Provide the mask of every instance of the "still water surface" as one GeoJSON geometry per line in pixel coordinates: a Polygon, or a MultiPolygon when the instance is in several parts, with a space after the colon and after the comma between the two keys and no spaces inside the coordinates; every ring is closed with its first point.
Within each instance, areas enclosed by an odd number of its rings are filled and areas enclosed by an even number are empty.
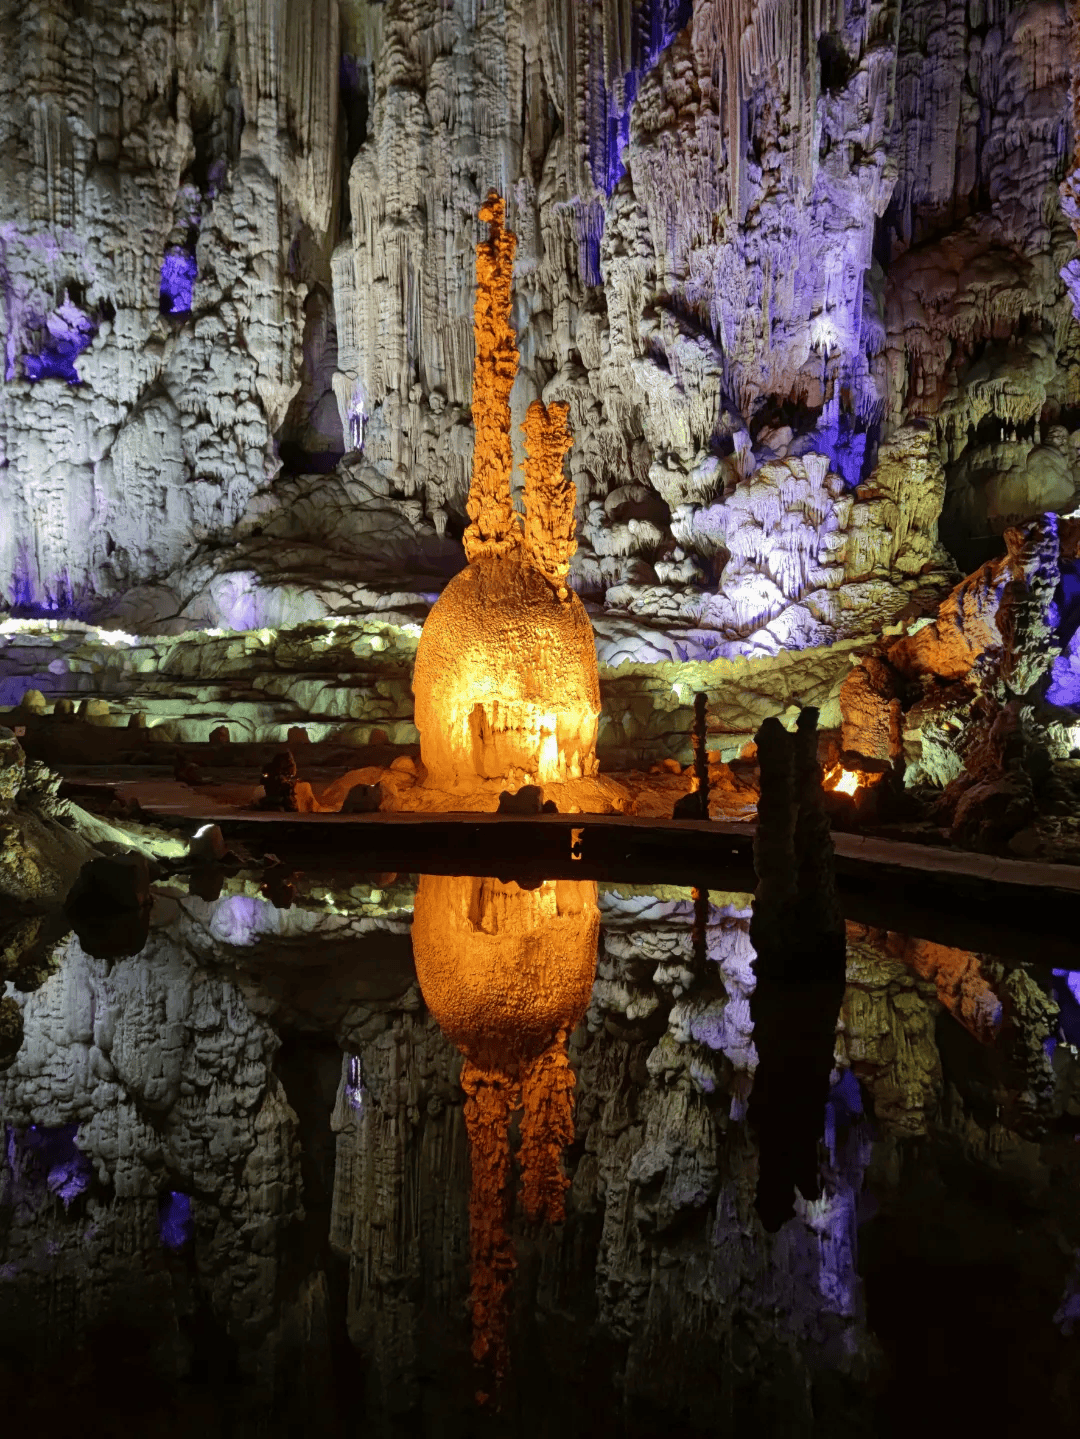
{"type": "Polygon", "coordinates": [[[268,887],[236,877],[216,900],[159,889],[145,938],[64,937],[48,963],[20,970],[24,1043],[0,1079],[0,1372],[11,1417],[45,1431],[72,1420],[100,1435],[148,1427],[163,1435],[538,1435],[902,1434],[931,1419],[1008,1435],[1080,1417],[1080,977],[849,925],[844,982],[756,992],[748,895],[571,881],[305,875],[268,887]]]}

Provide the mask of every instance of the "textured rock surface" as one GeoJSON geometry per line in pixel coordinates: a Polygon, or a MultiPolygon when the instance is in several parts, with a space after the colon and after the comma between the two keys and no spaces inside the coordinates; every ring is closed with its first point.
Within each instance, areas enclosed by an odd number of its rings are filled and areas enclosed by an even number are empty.
{"type": "MultiPolygon", "coordinates": [[[[243,633],[212,630],[166,638],[139,638],[69,622],[12,622],[0,636],[0,699],[17,706],[29,686],[47,692],[49,705],[95,696],[106,700],[110,713],[99,717],[108,728],[126,727],[133,714],[143,714],[151,728],[125,738],[137,747],[160,740],[206,740],[213,729],[226,722],[235,739],[284,740],[291,725],[305,725],[314,741],[333,737],[364,745],[380,732],[395,746],[417,744],[411,679],[423,612],[421,597],[398,591],[361,623],[334,619],[275,632],[265,628],[243,633]]],[[[673,756],[689,761],[694,693],[707,692],[711,743],[725,760],[737,757],[765,717],[776,713],[792,720],[803,703],[818,705],[825,728],[840,726],[839,691],[862,641],[839,642],[832,647],[741,658],[703,659],[693,637],[596,618],[601,704],[597,751],[603,766],[623,767],[673,756]]],[[[8,723],[23,723],[22,710],[8,714],[8,723]]]]}
{"type": "Polygon", "coordinates": [[[70,612],[169,572],[189,557],[199,541],[228,532],[277,467],[274,442],[300,383],[307,249],[325,237],[335,203],[338,25],[334,0],[316,0],[303,15],[283,4],[200,4],[180,10],[157,0],[69,7],[47,0],[28,9],[7,3],[0,12],[0,263],[4,382],[0,389],[0,445],[5,523],[0,555],[8,603],[70,612]]]}
{"type": "Polygon", "coordinates": [[[867,759],[890,764],[899,757],[902,747],[901,703],[896,693],[896,676],[889,666],[879,660],[868,657],[851,670],[841,689],[840,703],[843,720],[841,732],[841,746],[844,751],[853,752],[867,759]]]}
{"type": "Polygon", "coordinates": [[[533,401],[568,405],[579,527],[571,581],[647,659],[653,634],[690,636],[698,654],[772,653],[872,632],[910,606],[925,613],[950,579],[936,525],[964,560],[1011,522],[1075,503],[1078,354],[1068,288],[1076,284],[1071,163],[1070,38],[1063,4],[784,6],[714,0],[526,6],[394,0],[379,6],[207,0],[179,12],[154,0],[69,7],[41,1],[0,7],[0,277],[4,378],[0,390],[0,493],[9,519],[0,548],[6,605],[83,613],[121,595],[117,614],[241,628],[368,611],[407,576],[425,575],[425,605],[459,559],[471,458],[472,258],[480,198],[496,184],[518,237],[513,318],[522,365],[511,395],[514,441],[533,401]]]}
{"type": "Polygon", "coordinates": [[[593,632],[581,600],[573,594],[560,601],[541,571],[513,558],[486,557],[475,561],[451,581],[432,609],[419,642],[413,681],[416,699],[415,722],[420,732],[422,757],[434,783],[446,788],[471,788],[486,780],[517,784],[556,782],[589,777],[595,773],[600,697],[593,632]]]}
{"type": "MultiPolygon", "coordinates": [[[[219,902],[161,893],[145,952],[108,966],[67,940],[50,967],[13,993],[26,1029],[16,1062],[0,1076],[0,1327],[11,1380],[31,1381],[39,1417],[94,1395],[101,1413],[120,1395],[130,1416],[206,1415],[228,1395],[232,1428],[320,1426],[445,1433],[448,1414],[475,1423],[468,1311],[468,1161],[458,1054],[421,1001],[410,961],[411,886],[387,879],[346,888],[301,877],[294,909],[276,909],[242,876],[219,902]]],[[[541,1414],[581,1439],[618,1411],[631,1435],[668,1434],[674,1412],[688,1434],[713,1434],[719,1421],[766,1433],[777,1415],[793,1436],[879,1430],[912,1384],[906,1366],[890,1381],[880,1362],[928,1363],[939,1334],[897,1336],[898,1316],[979,1286],[980,1308],[968,1314],[976,1375],[1004,1361],[995,1288],[1024,1324],[1006,1326],[1013,1374],[1055,1375],[1054,1385],[1021,1385],[1023,1412],[1057,1424],[1076,1402],[1075,1370],[1059,1340],[1075,1321],[1080,1065],[1065,1031],[1076,1023],[1075,975],[1056,979],[1053,998],[1029,973],[974,955],[853,927],[836,1041],[837,1077],[823,1119],[820,1200],[803,1204],[775,1236],[763,1235],[752,1208],[758,1155],[744,1120],[757,1062],[749,1002],[754,983],[748,896],[715,894],[698,916],[686,890],[602,890],[601,950],[588,1013],[569,1044],[576,1099],[566,1223],[546,1231],[516,1220],[507,1422],[531,1435],[541,1414]],[[887,1384],[878,1412],[866,1380],[887,1384]]],[[[966,1409],[1020,1412],[1015,1389],[963,1396],[966,1409]]]]}

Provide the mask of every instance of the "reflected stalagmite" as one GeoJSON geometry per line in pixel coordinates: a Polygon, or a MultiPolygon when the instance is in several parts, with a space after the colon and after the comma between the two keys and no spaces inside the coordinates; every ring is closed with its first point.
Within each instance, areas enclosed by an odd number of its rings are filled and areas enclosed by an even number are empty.
{"type": "Polygon", "coordinates": [[[522,1210],[529,1219],[554,1223],[563,1219],[567,1180],[561,1169],[561,1155],[573,1137],[573,1075],[567,1059],[567,1037],[585,1014],[594,981],[599,930],[596,883],[546,880],[532,890],[488,878],[422,876],[417,890],[412,935],[416,970],[425,1001],[445,1034],[466,1057],[460,1082],[468,1097],[465,1108],[472,1169],[470,1221],[474,1358],[488,1366],[496,1383],[507,1370],[507,1294],[515,1261],[510,1233],[511,1117],[521,1107],[519,1160],[522,1210]]]}
{"type": "Polygon", "coordinates": [[[569,563],[575,549],[575,488],[564,472],[564,457],[571,444],[565,405],[532,403],[526,419],[525,522],[513,506],[509,397],[519,357],[510,317],[514,236],[503,227],[504,201],[492,193],[479,213],[490,229],[489,239],[477,246],[476,339],[472,406],[475,440],[465,548],[470,564],[449,583],[425,622],[414,669],[415,717],[429,783],[444,789],[474,789],[490,780],[494,785],[555,782],[591,777],[597,770],[595,751],[600,705],[594,636],[584,605],[566,586],[569,563]]]}

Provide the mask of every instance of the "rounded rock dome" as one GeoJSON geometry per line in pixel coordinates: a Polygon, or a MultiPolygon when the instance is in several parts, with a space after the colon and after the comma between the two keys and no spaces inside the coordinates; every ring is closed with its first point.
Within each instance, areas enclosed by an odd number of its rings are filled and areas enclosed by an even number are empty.
{"type": "Polygon", "coordinates": [[[480,558],[453,578],[432,608],[421,635],[414,672],[415,715],[428,782],[444,788],[471,788],[491,779],[514,784],[558,782],[595,775],[598,766],[595,753],[600,704],[596,654],[591,622],[581,601],[572,592],[562,601],[539,570],[515,557],[480,558]]]}
{"type": "Polygon", "coordinates": [[[415,899],[412,939],[416,973],[425,1002],[449,1040],[480,1068],[513,1074],[553,1045],[561,1031],[572,1031],[587,1008],[595,976],[599,931],[596,881],[545,881],[534,890],[488,878],[423,875],[415,899]]]}

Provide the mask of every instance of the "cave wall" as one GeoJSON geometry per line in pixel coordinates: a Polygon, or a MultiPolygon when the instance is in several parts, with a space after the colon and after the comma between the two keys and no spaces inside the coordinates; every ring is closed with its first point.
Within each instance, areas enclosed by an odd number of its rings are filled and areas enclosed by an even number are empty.
{"type": "Polygon", "coordinates": [[[89,612],[101,598],[168,574],[190,557],[199,542],[228,534],[276,464],[274,439],[300,386],[305,289],[303,246],[326,234],[335,203],[338,20],[335,0],[317,0],[303,10],[258,0],[177,6],[157,0],[125,5],[45,1],[0,8],[0,306],[4,372],[0,395],[0,489],[5,516],[0,551],[7,604],[57,614],[89,612]]]}
{"type": "Polygon", "coordinates": [[[1057,191],[1072,161],[1071,32],[1063,3],[828,3],[677,0],[455,4],[210,1],[180,11],[147,2],[136,6],[4,5],[0,179],[5,377],[0,388],[0,497],[12,519],[0,544],[5,603],[23,612],[107,613],[140,627],[180,612],[183,623],[243,628],[366,611],[403,587],[430,601],[457,562],[471,457],[472,261],[478,204],[491,184],[503,191],[518,239],[514,318],[523,360],[511,402],[516,424],[536,396],[570,404],[580,525],[572,582],[602,610],[598,633],[671,635],[681,660],[827,644],[932,606],[951,574],[937,526],[962,564],[981,558],[1009,521],[1075,502],[1077,333],[1065,280],[1077,246],[1057,191]]]}

